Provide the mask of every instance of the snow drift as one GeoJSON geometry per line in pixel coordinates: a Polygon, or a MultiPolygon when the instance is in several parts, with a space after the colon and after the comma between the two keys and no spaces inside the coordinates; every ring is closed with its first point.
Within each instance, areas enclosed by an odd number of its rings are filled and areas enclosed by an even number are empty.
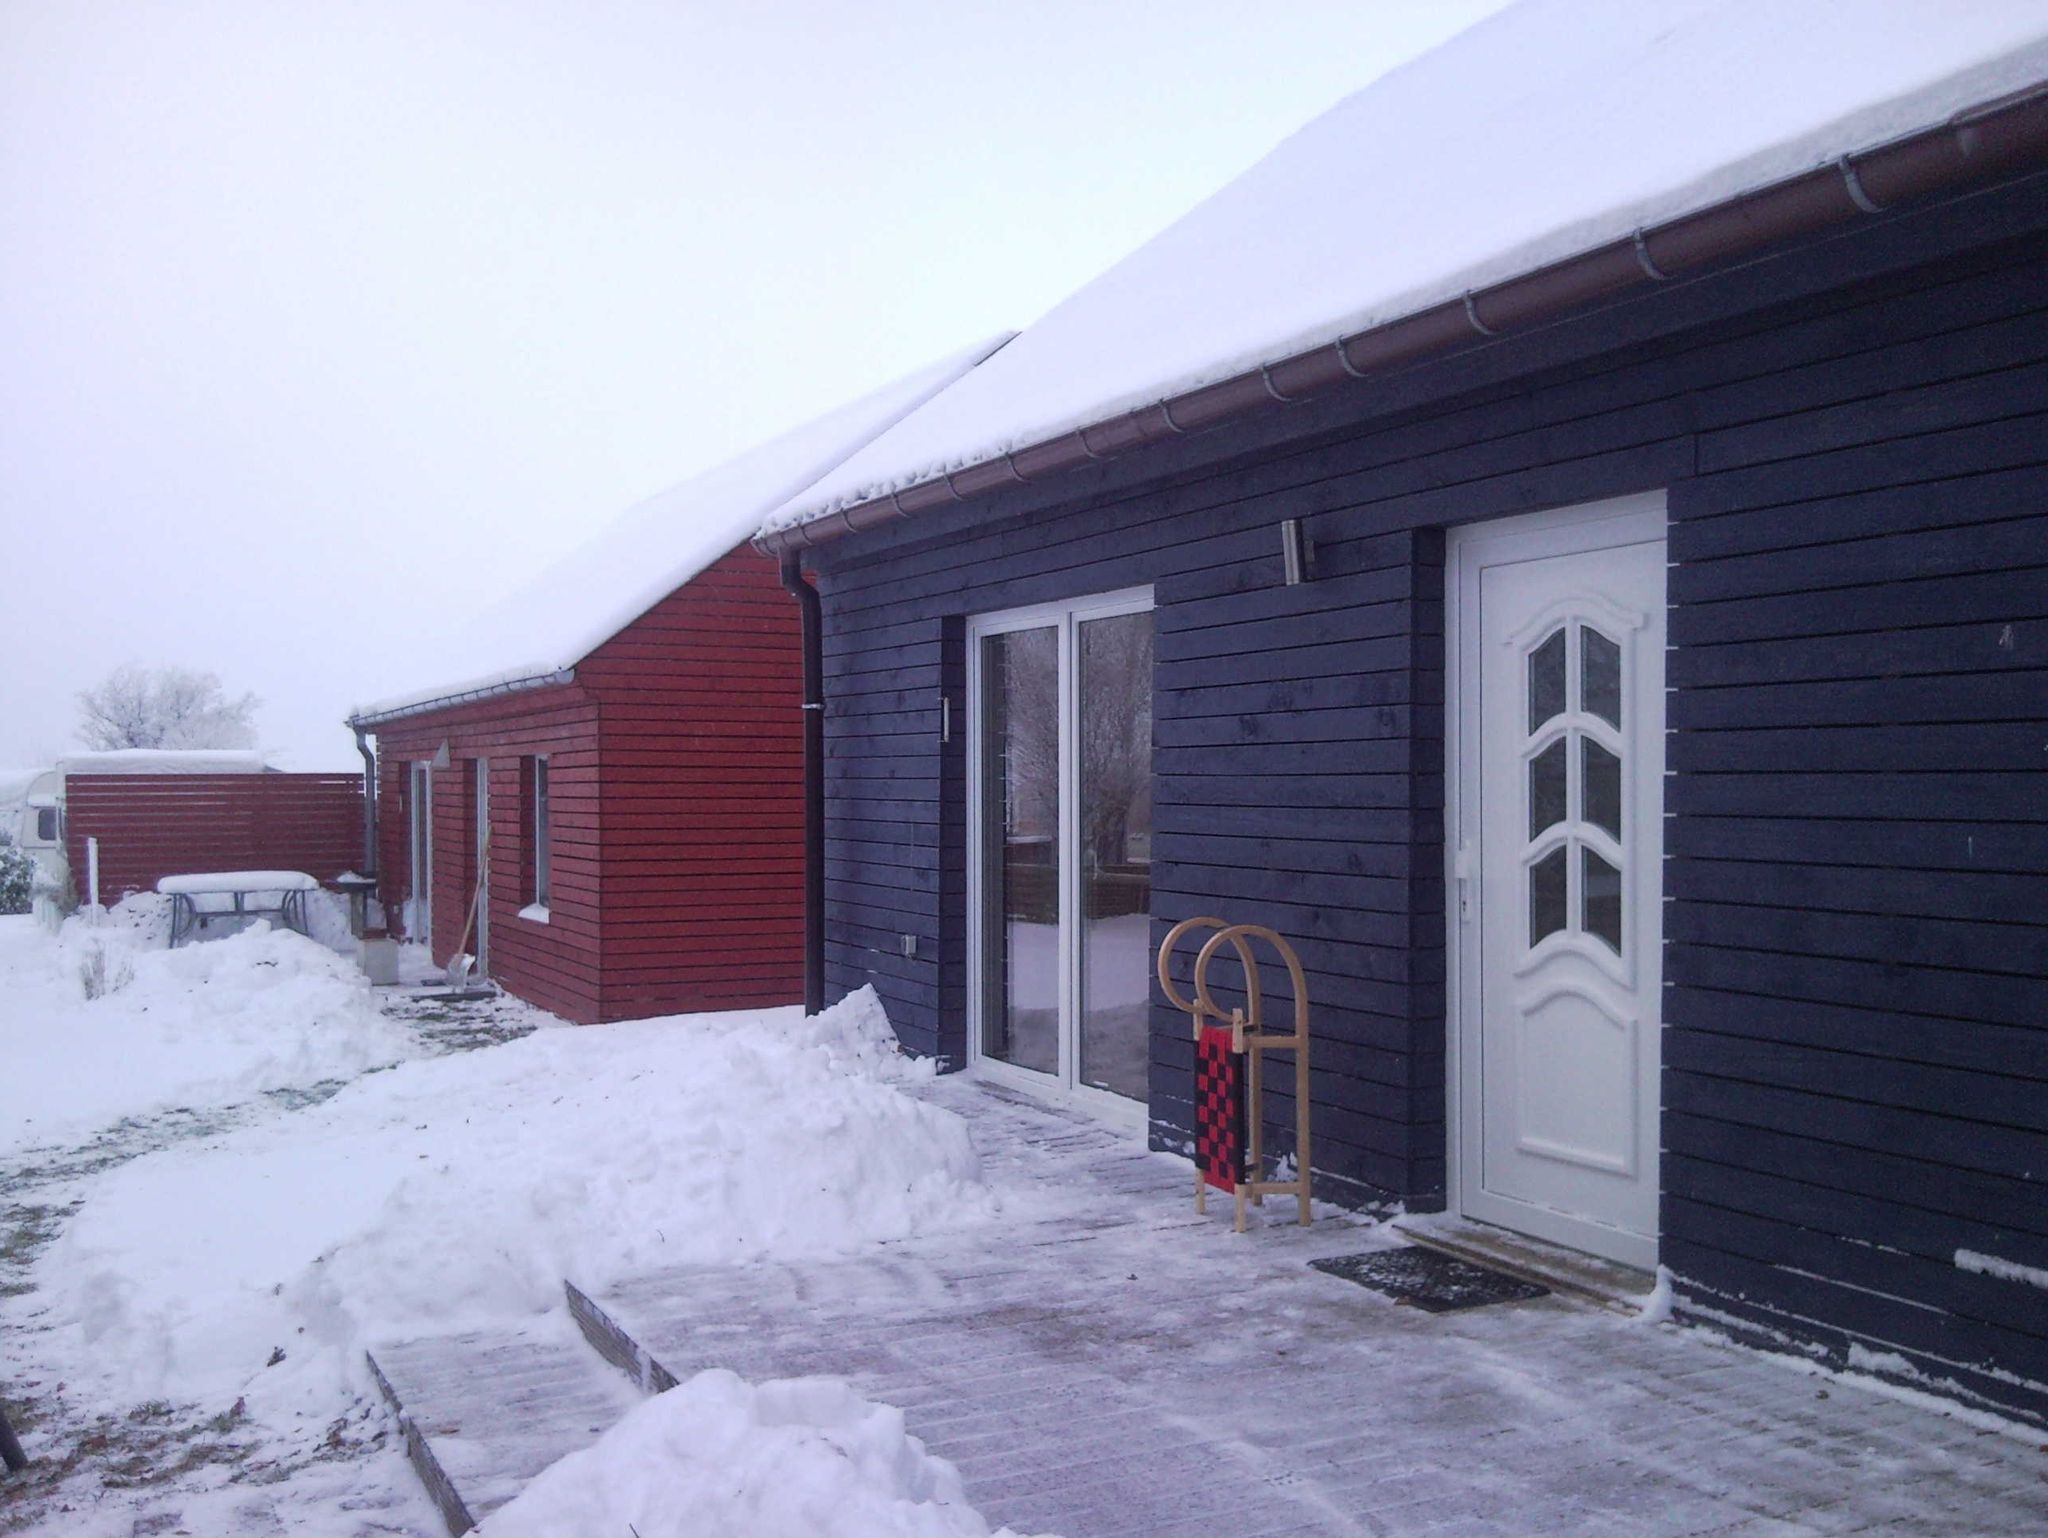
{"type": "Polygon", "coordinates": [[[360,970],[332,951],[298,934],[259,925],[233,936],[171,951],[163,948],[163,898],[131,897],[101,925],[79,917],[67,921],[54,943],[27,918],[0,920],[0,961],[16,999],[0,1024],[0,1051],[8,1066],[0,1081],[0,1150],[88,1136],[119,1121],[176,1109],[205,1110],[246,1101],[266,1092],[349,1078],[417,1052],[417,1040],[407,1028],[382,1014],[360,970]]]}
{"type": "Polygon", "coordinates": [[[983,1216],[991,1207],[964,1122],[897,1086],[932,1069],[899,1056],[878,1000],[867,990],[814,1018],[786,1009],[549,1030],[483,1051],[415,1062],[357,1081],[326,1103],[197,1145],[164,1150],[105,1176],[36,1272],[79,1351],[78,1372],[99,1371],[123,1395],[227,1403],[246,1393],[252,1413],[313,1413],[358,1374],[361,1348],[374,1339],[483,1326],[560,1306],[565,1277],[591,1287],[662,1265],[824,1253],[983,1216]]]}
{"type": "Polygon", "coordinates": [[[956,1469],[906,1432],[901,1411],[866,1400],[839,1379],[815,1378],[750,1384],[727,1371],[712,1369],[637,1407],[593,1446],[563,1459],[477,1528],[478,1538],[604,1538],[633,1532],[641,1538],[695,1538],[702,1534],[743,1534],[750,1538],[991,1538],[988,1524],[965,1499],[956,1469]]]}

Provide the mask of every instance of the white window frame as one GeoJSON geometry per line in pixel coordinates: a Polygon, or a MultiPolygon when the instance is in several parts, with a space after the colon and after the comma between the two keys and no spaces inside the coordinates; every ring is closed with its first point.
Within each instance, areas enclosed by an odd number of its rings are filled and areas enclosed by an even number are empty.
{"type": "Polygon", "coordinates": [[[967,999],[966,1020],[969,1073],[1044,1098],[1066,1101],[1102,1119],[1143,1132],[1149,1118],[1149,1105],[1078,1082],[1078,1032],[1080,1015],[1079,920],[1083,905],[1079,836],[1078,627],[1086,621],[1155,610],[1153,588],[1146,586],[1004,610],[971,617],[967,627],[967,999]],[[986,982],[984,971],[987,916],[982,910],[985,891],[982,642],[987,637],[1050,626],[1057,629],[1060,744],[1058,770],[1058,983],[1057,1070],[1051,1076],[985,1056],[982,1051],[986,982]]]}
{"type": "Polygon", "coordinates": [[[475,823],[473,830],[474,885],[476,889],[473,939],[475,962],[474,976],[488,978],[490,965],[490,759],[480,755],[471,761],[471,802],[475,823]]]}
{"type": "Polygon", "coordinates": [[[408,825],[410,880],[406,915],[409,940],[432,946],[433,844],[434,840],[432,764],[427,760],[409,761],[408,825]]]}
{"type": "Polygon", "coordinates": [[[551,915],[551,777],[548,754],[535,754],[528,757],[526,769],[529,816],[526,833],[531,843],[531,866],[527,905],[519,911],[518,917],[532,922],[548,923],[551,915]]]}

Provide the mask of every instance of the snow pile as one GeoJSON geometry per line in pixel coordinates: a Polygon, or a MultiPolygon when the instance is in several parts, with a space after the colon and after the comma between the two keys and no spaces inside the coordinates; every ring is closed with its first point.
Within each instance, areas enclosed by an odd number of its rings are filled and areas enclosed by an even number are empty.
{"type": "Polygon", "coordinates": [[[12,998],[0,1021],[0,1150],[86,1137],[121,1120],[174,1109],[201,1110],[243,1102],[269,1091],[352,1077],[417,1051],[414,1034],[382,1014],[360,970],[331,950],[294,933],[258,924],[240,934],[172,950],[163,949],[166,901],[152,896],[128,899],[99,924],[81,916],[68,920],[54,939],[27,918],[0,919],[0,973],[12,998]]]}
{"type": "Polygon", "coordinates": [[[1347,98],[1143,247],[1062,302],[1016,340],[770,516],[766,529],[795,525],[1437,305],[1923,128],[2048,76],[2048,10],[2037,0],[1799,0],[1522,0],[1347,98]]]}
{"type": "Polygon", "coordinates": [[[1674,1307],[1674,1275],[1668,1267],[1660,1265],[1656,1268],[1654,1287],[1644,1299],[1641,1307],[1631,1318],[1631,1322],[1644,1325],[1664,1324],[1671,1320],[1674,1307]]]}
{"type": "Polygon", "coordinates": [[[896,1087],[932,1069],[899,1056],[876,997],[867,991],[808,1021],[791,1009],[547,1030],[488,1050],[408,1063],[358,1081],[324,1104],[211,1140],[153,1154],[105,1176],[35,1274],[78,1348],[75,1373],[103,1372],[124,1395],[228,1403],[246,1392],[252,1411],[316,1414],[359,1372],[360,1348],[376,1338],[475,1327],[559,1307],[565,1277],[589,1288],[662,1265],[825,1253],[988,1215],[992,1209],[964,1121],[896,1087]]]}
{"type": "Polygon", "coordinates": [[[594,1446],[565,1458],[539,1476],[516,1500],[479,1524],[478,1538],[696,1538],[703,1534],[743,1534],[750,1538],[991,1538],[988,1523],[966,1502],[956,1470],[906,1433],[901,1411],[866,1400],[840,1380],[817,1378],[750,1384],[728,1371],[707,1371],[635,1408],[594,1446]]]}

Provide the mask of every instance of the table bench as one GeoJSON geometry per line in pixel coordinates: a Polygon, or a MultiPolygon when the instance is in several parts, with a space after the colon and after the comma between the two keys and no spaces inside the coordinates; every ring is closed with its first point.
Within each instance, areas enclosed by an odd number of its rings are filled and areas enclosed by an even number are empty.
{"type": "Polygon", "coordinates": [[[292,871],[232,871],[165,876],[156,883],[157,892],[171,897],[173,903],[169,947],[174,948],[190,938],[202,937],[206,925],[224,920],[273,919],[303,935],[309,935],[304,894],[319,889],[319,883],[307,873],[292,871]]]}

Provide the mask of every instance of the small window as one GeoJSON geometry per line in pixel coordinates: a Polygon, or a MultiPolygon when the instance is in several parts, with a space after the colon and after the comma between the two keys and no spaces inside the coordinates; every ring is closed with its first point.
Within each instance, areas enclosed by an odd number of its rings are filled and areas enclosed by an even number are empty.
{"type": "Polygon", "coordinates": [[[36,838],[40,843],[55,843],[59,837],[57,810],[53,807],[38,807],[36,811],[36,838]]]}
{"type": "Polygon", "coordinates": [[[529,827],[531,839],[531,902],[534,907],[546,909],[550,898],[550,839],[549,764],[546,755],[529,758],[529,796],[531,812],[529,827]]]}
{"type": "Polygon", "coordinates": [[[1564,846],[1553,849],[1529,869],[1530,901],[1530,946],[1534,946],[1550,935],[1565,929],[1567,924],[1567,854],[1564,846]]]}
{"type": "Polygon", "coordinates": [[[1537,754],[1530,764],[1530,807],[1529,832],[1532,839],[1566,818],[1567,777],[1566,740],[1559,737],[1537,754]]]}
{"type": "Polygon", "coordinates": [[[1566,709],[1566,631],[1560,628],[1551,633],[1530,655],[1527,662],[1528,682],[1528,730],[1532,734],[1553,717],[1566,709]]]}

